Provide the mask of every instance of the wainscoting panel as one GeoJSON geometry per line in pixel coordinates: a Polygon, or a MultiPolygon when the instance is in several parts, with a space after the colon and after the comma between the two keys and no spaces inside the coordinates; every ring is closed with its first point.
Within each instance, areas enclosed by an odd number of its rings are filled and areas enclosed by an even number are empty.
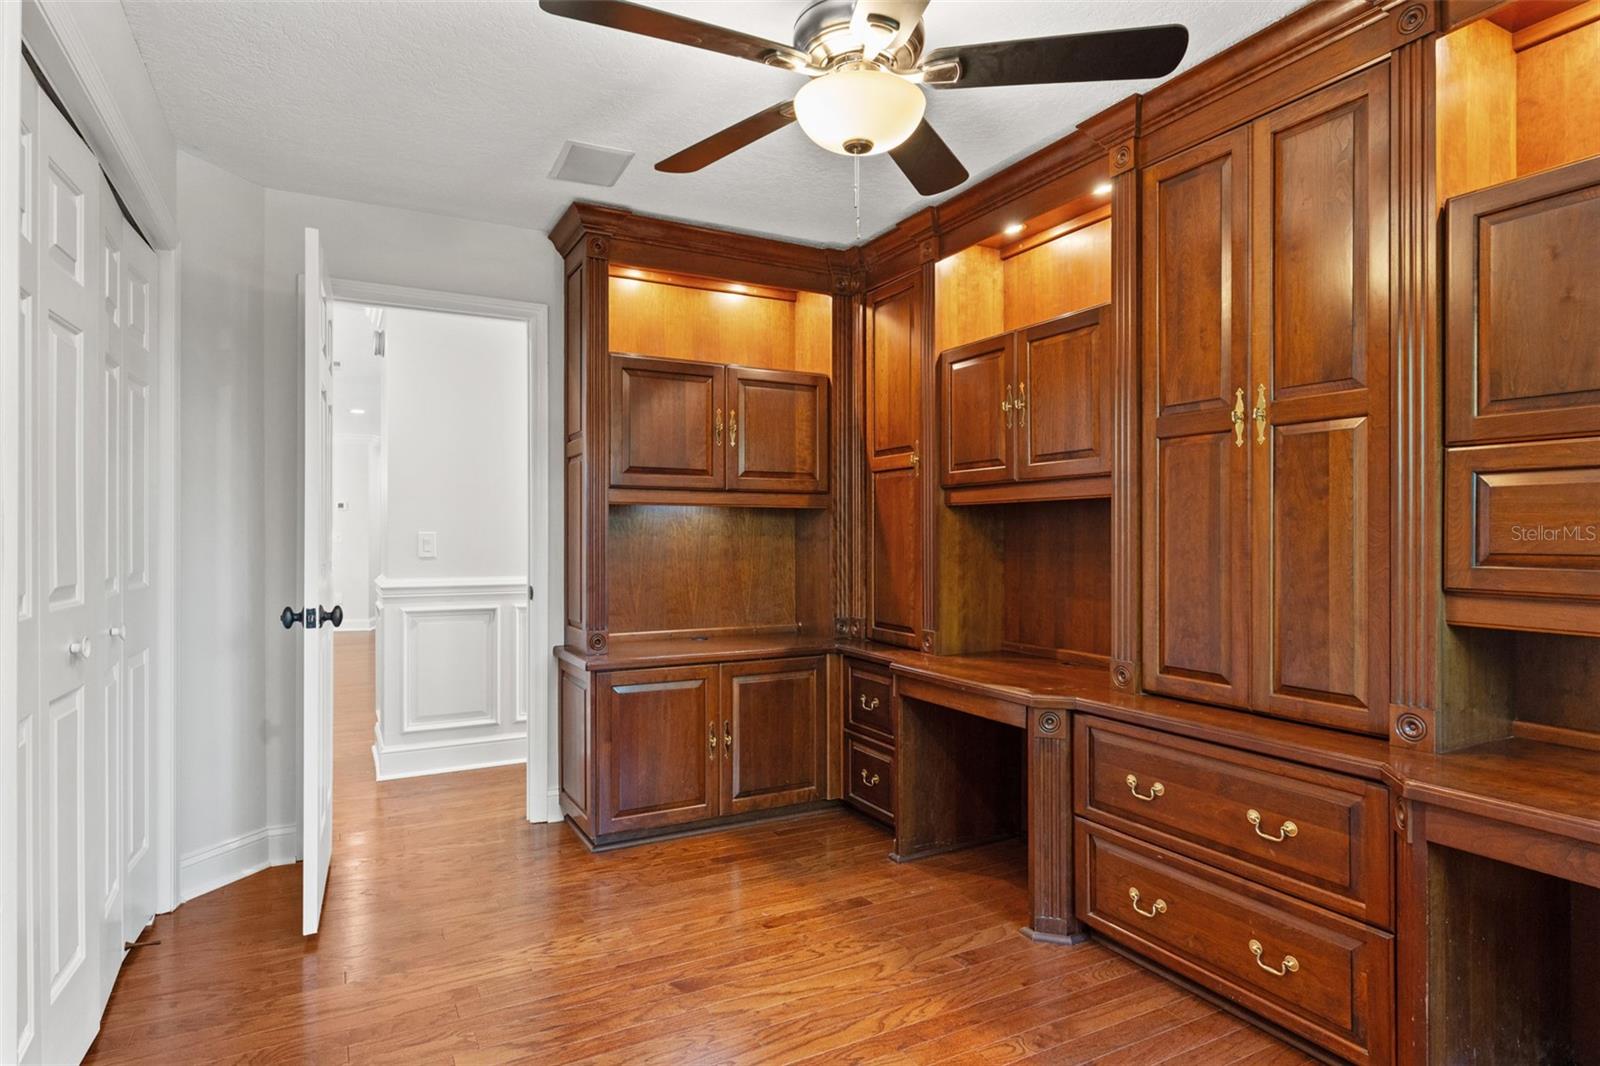
{"type": "Polygon", "coordinates": [[[527,650],[528,618],[526,578],[398,579],[381,577],[377,580],[376,635],[378,713],[373,751],[377,777],[382,780],[525,762],[527,749],[528,675],[527,650]]]}

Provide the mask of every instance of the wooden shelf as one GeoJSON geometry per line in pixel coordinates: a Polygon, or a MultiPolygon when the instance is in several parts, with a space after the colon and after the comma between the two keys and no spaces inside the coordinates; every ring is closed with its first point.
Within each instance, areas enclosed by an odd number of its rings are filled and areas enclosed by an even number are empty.
{"type": "Polygon", "coordinates": [[[830,502],[829,494],[788,493],[717,490],[686,490],[612,487],[606,495],[609,505],[676,505],[790,509],[826,509],[830,502]]]}
{"type": "Polygon", "coordinates": [[[1400,793],[1403,798],[1567,838],[1600,848],[1600,752],[1512,737],[1440,756],[1396,750],[1391,756],[1394,774],[1401,780],[1400,793]]]}
{"type": "Polygon", "coordinates": [[[829,653],[834,650],[835,638],[830,635],[785,634],[722,635],[702,637],[675,637],[614,640],[604,654],[589,656],[564,647],[554,649],[557,657],[576,668],[591,672],[622,669],[791,657],[829,653]]]}

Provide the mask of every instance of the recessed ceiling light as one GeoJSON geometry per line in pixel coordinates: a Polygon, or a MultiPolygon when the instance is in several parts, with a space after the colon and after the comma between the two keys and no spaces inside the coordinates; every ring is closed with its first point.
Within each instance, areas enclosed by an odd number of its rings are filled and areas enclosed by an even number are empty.
{"type": "Polygon", "coordinates": [[[1003,233],[1008,236],[1013,236],[1022,232],[1025,228],[1025,224],[1021,222],[1014,222],[1004,226],[1003,233]]]}
{"type": "Polygon", "coordinates": [[[357,408],[351,408],[348,412],[352,415],[363,415],[366,413],[365,409],[357,408]]]}
{"type": "Polygon", "coordinates": [[[1104,196],[1110,194],[1114,188],[1111,182],[1107,181],[1098,184],[1093,188],[1092,192],[1096,195],[1104,196]]]}

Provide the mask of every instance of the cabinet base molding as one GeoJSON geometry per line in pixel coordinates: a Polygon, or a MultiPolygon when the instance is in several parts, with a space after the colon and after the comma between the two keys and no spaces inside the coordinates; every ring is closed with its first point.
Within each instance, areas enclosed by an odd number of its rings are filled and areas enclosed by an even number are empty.
{"type": "Polygon", "coordinates": [[[1090,939],[1091,934],[1086,930],[1068,934],[1061,934],[1041,931],[1031,926],[1025,926],[1020,929],[1020,934],[1032,941],[1043,943],[1069,946],[1083,943],[1090,939]]]}
{"type": "Polygon", "coordinates": [[[844,806],[840,801],[821,800],[804,804],[749,812],[745,814],[719,817],[659,830],[640,830],[590,837],[570,815],[564,820],[582,843],[592,852],[601,853],[652,843],[738,829],[757,822],[769,822],[796,818],[819,811],[844,806]]]}

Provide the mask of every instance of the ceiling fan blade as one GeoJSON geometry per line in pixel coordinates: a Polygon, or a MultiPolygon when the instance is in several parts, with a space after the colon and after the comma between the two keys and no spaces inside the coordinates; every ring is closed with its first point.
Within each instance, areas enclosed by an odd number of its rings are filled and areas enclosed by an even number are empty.
{"type": "Polygon", "coordinates": [[[540,0],[541,9],[553,15],[699,48],[765,64],[804,70],[809,64],[809,57],[793,47],[730,29],[676,15],[659,9],[619,0],[540,0]]]}
{"type": "Polygon", "coordinates": [[[954,81],[926,80],[932,88],[963,88],[1159,78],[1171,73],[1183,59],[1190,35],[1183,25],[1158,26],[959,46],[935,50],[923,59],[925,68],[956,61],[959,65],[959,75],[954,81]]]}
{"type": "Polygon", "coordinates": [[[869,22],[873,16],[895,23],[896,27],[892,35],[877,46],[874,55],[892,55],[910,38],[920,21],[930,0],[856,0],[852,12],[851,22],[852,34],[857,41],[868,42],[877,34],[869,28],[869,22]]]}
{"type": "Polygon", "coordinates": [[[921,195],[930,196],[950,190],[966,181],[970,175],[948,146],[924,118],[919,126],[906,141],[888,153],[921,195]]]}
{"type": "Polygon", "coordinates": [[[655,170],[671,173],[688,173],[700,170],[734,152],[794,122],[794,104],[790,101],[784,101],[738,122],[657,163],[655,170]]]}

